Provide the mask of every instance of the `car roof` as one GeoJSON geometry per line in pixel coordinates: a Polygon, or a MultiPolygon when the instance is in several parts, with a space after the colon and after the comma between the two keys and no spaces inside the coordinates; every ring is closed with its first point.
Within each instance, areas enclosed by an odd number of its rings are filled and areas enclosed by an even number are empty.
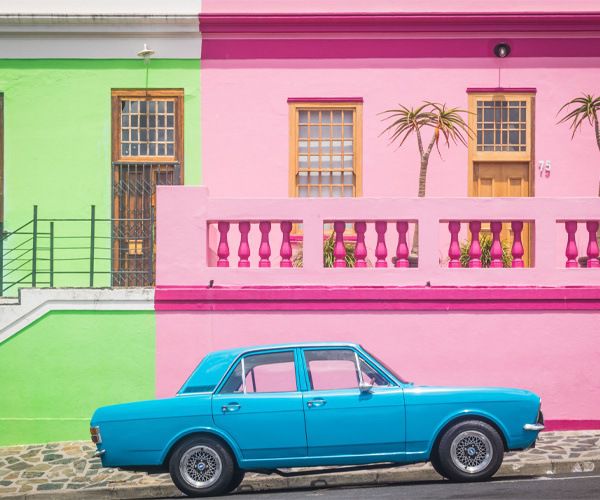
{"type": "Polygon", "coordinates": [[[240,347],[212,352],[208,353],[196,368],[178,392],[178,394],[196,392],[211,392],[215,388],[235,359],[242,355],[252,352],[261,352],[281,349],[296,348],[313,348],[346,347],[359,348],[358,344],[339,342],[306,342],[304,343],[293,343],[277,344],[240,347]]]}
{"type": "Polygon", "coordinates": [[[274,350],[290,348],[304,348],[327,347],[352,347],[357,348],[361,347],[357,343],[343,342],[302,342],[300,343],[290,343],[270,344],[249,346],[239,347],[210,352],[208,355],[230,353],[236,357],[240,355],[248,352],[268,350],[274,350]]]}

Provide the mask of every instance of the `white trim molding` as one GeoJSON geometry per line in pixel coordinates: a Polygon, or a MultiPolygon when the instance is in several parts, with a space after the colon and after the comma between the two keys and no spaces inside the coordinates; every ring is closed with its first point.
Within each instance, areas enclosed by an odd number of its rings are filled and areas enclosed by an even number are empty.
{"type": "Polygon", "coordinates": [[[0,13],[0,59],[63,59],[67,58],[88,59],[136,59],[138,53],[145,44],[155,51],[153,58],[188,59],[199,59],[201,52],[201,35],[199,31],[198,13],[186,14],[102,14],[94,15],[72,14],[8,14],[0,13]]]}
{"type": "Polygon", "coordinates": [[[39,318],[51,311],[125,311],[154,310],[154,288],[129,288],[113,289],[105,288],[101,289],[79,288],[44,289],[21,289],[18,303],[0,303],[0,344],[8,339],[39,318]]]}

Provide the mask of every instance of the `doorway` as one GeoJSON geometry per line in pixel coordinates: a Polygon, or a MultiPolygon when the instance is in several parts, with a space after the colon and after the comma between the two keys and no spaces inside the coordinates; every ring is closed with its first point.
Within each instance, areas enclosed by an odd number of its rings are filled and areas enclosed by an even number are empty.
{"type": "Polygon", "coordinates": [[[154,286],[155,281],[155,241],[156,185],[178,185],[183,183],[183,90],[114,90],[112,96],[113,149],[112,176],[112,287],[154,286]]]}
{"type": "MultiPolygon", "coordinates": [[[[533,139],[534,93],[515,93],[507,92],[469,93],[469,125],[474,134],[469,140],[469,176],[468,195],[476,197],[526,197],[533,196],[533,178],[532,173],[534,144],[533,139]]],[[[533,264],[532,230],[531,223],[524,223],[522,238],[524,250],[523,260],[527,268],[533,264]]],[[[504,247],[512,247],[513,235],[509,222],[504,222],[500,237],[504,247]]],[[[482,224],[483,234],[490,232],[489,224],[482,224]]],[[[527,214],[523,214],[523,218],[527,220],[527,214]]]]}

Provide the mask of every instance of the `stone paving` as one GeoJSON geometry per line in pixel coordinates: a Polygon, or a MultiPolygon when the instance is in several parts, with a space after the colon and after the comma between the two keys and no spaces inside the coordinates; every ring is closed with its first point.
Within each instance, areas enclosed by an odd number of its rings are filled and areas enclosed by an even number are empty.
{"type": "MultiPolygon", "coordinates": [[[[169,474],[151,475],[102,468],[99,459],[91,458],[95,450],[91,442],[78,441],[36,445],[14,446],[0,448],[0,496],[39,492],[79,490],[108,487],[129,486],[159,486],[172,485],[169,474]]],[[[569,431],[567,432],[548,432],[540,434],[536,448],[522,452],[506,454],[504,462],[509,464],[561,460],[585,460],[600,459],[600,431],[569,431]]],[[[405,468],[422,468],[430,466],[422,464],[405,468]]]]}

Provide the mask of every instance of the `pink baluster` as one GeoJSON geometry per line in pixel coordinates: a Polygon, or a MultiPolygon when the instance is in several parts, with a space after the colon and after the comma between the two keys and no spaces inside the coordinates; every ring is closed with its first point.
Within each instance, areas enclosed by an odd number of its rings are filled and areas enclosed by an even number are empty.
{"type": "Polygon", "coordinates": [[[599,254],[599,249],[597,239],[597,233],[599,226],[598,221],[589,221],[586,223],[586,227],[589,234],[589,240],[587,248],[587,258],[588,256],[587,267],[590,268],[595,268],[600,267],[600,262],[598,258],[599,254]]]}
{"type": "Polygon", "coordinates": [[[398,234],[398,243],[396,251],[396,260],[395,267],[400,268],[398,267],[405,268],[409,267],[408,254],[409,256],[409,249],[407,243],[407,234],[409,225],[407,221],[397,221],[396,227],[398,234]]]}
{"type": "Polygon", "coordinates": [[[229,263],[228,259],[230,252],[228,243],[227,239],[227,235],[230,227],[230,223],[222,221],[218,223],[218,230],[220,234],[219,244],[217,250],[217,255],[219,258],[217,262],[217,267],[229,267],[229,263]]]}
{"type": "Polygon", "coordinates": [[[282,242],[280,250],[280,254],[281,258],[280,267],[286,268],[292,267],[292,263],[291,259],[292,253],[292,247],[290,241],[290,235],[292,228],[292,223],[288,221],[284,221],[280,223],[280,227],[282,232],[282,242]]]}
{"type": "Polygon", "coordinates": [[[259,229],[261,233],[261,242],[259,248],[259,257],[260,255],[259,267],[272,267],[269,259],[271,254],[271,250],[269,242],[269,233],[271,229],[271,223],[267,221],[261,221],[259,224],[259,229]]]}
{"type": "Polygon", "coordinates": [[[577,259],[578,255],[578,251],[575,239],[575,235],[577,230],[577,221],[565,221],[565,230],[566,228],[568,238],[565,253],[566,258],[567,256],[566,267],[569,268],[577,268],[578,266],[577,259]]]}
{"type": "Polygon", "coordinates": [[[250,255],[250,247],[248,241],[248,234],[250,230],[250,222],[239,222],[240,242],[238,252],[239,259],[238,263],[238,267],[250,267],[250,263],[248,259],[250,255]]]}
{"type": "Polygon", "coordinates": [[[502,259],[503,251],[500,239],[500,233],[502,230],[502,221],[494,221],[490,224],[492,235],[492,242],[490,250],[490,254],[491,260],[490,267],[495,268],[503,268],[503,261],[502,259]]]}
{"type": "Polygon", "coordinates": [[[354,227],[356,234],[357,238],[355,250],[355,267],[359,268],[363,268],[367,267],[366,259],[367,253],[365,242],[366,222],[362,221],[358,222],[355,222],[354,227]]]}
{"type": "Polygon", "coordinates": [[[511,251],[512,257],[512,268],[524,268],[524,262],[522,258],[524,254],[524,248],[521,241],[522,235],[523,225],[524,225],[522,221],[511,221],[511,227],[513,234],[513,242],[511,251]]]}
{"type": "Polygon", "coordinates": [[[448,226],[451,236],[450,247],[449,245],[448,255],[450,259],[448,265],[449,268],[461,268],[460,258],[461,252],[460,246],[458,240],[458,235],[460,231],[461,225],[460,221],[449,221],[448,226]]]}
{"type": "Polygon", "coordinates": [[[345,248],[343,235],[345,228],[345,221],[335,221],[334,224],[335,239],[334,248],[334,267],[339,268],[346,267],[346,263],[345,259],[346,255],[346,250],[345,248]]]}
{"type": "Polygon", "coordinates": [[[375,224],[375,228],[377,235],[377,242],[375,250],[375,255],[377,259],[375,266],[380,268],[388,266],[386,259],[387,255],[387,248],[385,242],[385,233],[387,229],[387,221],[376,221],[375,224]]]}
{"type": "Polygon", "coordinates": [[[481,268],[481,247],[479,241],[479,234],[481,227],[481,221],[472,221],[469,223],[469,227],[471,234],[471,242],[469,250],[469,257],[470,255],[469,266],[471,268],[481,268]]]}

